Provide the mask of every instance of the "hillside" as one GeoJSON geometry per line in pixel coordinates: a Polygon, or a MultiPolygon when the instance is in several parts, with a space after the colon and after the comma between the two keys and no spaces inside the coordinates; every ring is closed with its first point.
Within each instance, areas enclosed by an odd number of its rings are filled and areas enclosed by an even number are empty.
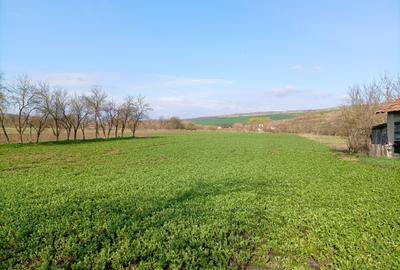
{"type": "Polygon", "coordinates": [[[241,124],[247,123],[250,118],[255,117],[268,117],[272,119],[270,120],[276,121],[293,119],[302,115],[315,112],[321,112],[321,113],[333,110],[335,110],[331,108],[327,109],[311,110],[302,110],[280,111],[255,112],[249,113],[242,113],[226,115],[219,116],[201,117],[191,119],[187,119],[198,125],[214,125],[218,126],[225,125],[231,125],[237,123],[243,123],[241,124]]]}

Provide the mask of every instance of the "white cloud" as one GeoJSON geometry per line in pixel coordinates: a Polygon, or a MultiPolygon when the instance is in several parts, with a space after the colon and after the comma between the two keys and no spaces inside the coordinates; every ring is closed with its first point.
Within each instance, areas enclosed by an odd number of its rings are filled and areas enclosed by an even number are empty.
{"type": "Polygon", "coordinates": [[[56,86],[58,86],[68,88],[74,88],[74,87],[78,88],[89,87],[93,85],[98,84],[100,83],[100,79],[98,76],[91,74],[79,73],[75,73],[62,72],[58,73],[50,73],[45,76],[45,80],[50,84],[56,86]]]}
{"type": "Polygon", "coordinates": [[[155,99],[149,100],[152,105],[154,109],[153,117],[165,116],[163,117],[179,116],[185,118],[200,116],[215,115],[227,114],[228,113],[242,112],[248,109],[248,108],[232,100],[220,100],[215,97],[202,97],[189,95],[184,97],[166,97],[155,99]]]}
{"type": "Polygon", "coordinates": [[[304,70],[304,66],[299,64],[298,64],[291,66],[290,69],[291,70],[301,71],[304,70]]]}

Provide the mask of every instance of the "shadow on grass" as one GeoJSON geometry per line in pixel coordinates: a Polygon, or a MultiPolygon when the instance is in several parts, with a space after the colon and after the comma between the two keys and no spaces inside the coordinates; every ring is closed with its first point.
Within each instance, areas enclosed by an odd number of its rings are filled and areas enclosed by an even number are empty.
{"type": "Polygon", "coordinates": [[[145,136],[141,137],[123,137],[103,138],[91,139],[81,140],[83,139],[75,140],[69,140],[51,141],[47,141],[36,143],[28,143],[20,144],[22,143],[6,144],[0,145],[0,146],[7,147],[5,146],[18,147],[34,146],[39,145],[62,145],[83,144],[98,143],[102,142],[119,141],[135,140],[150,139],[155,139],[161,137],[159,136],[145,136]]]}
{"type": "Polygon", "coordinates": [[[349,155],[353,155],[353,153],[351,153],[348,149],[340,148],[330,147],[331,152],[338,153],[347,154],[349,155]]]}
{"type": "MultiPolygon", "coordinates": [[[[251,229],[244,218],[240,218],[237,211],[218,212],[218,218],[224,226],[215,233],[211,230],[202,231],[201,235],[197,229],[201,224],[210,225],[214,220],[207,217],[215,216],[215,208],[206,205],[207,201],[235,192],[254,190],[253,186],[244,179],[233,181],[225,179],[215,185],[200,181],[168,198],[154,196],[144,197],[132,196],[116,199],[100,199],[93,197],[82,207],[83,200],[78,198],[65,204],[56,205],[48,204],[40,211],[31,213],[36,223],[30,226],[22,221],[17,227],[22,228],[29,228],[30,233],[37,232],[37,228],[51,220],[51,225],[46,227],[46,235],[53,240],[34,246],[33,252],[46,248],[53,250],[50,261],[59,267],[70,268],[69,264],[54,255],[65,252],[51,243],[67,238],[69,240],[74,239],[74,233],[64,224],[60,222],[56,227],[54,222],[64,215],[79,217],[74,222],[79,230],[91,236],[91,242],[97,249],[91,249],[91,245],[81,245],[79,253],[74,256],[73,265],[83,261],[85,255],[94,257],[99,255],[103,246],[109,245],[113,249],[120,248],[120,240],[129,238],[129,249],[135,249],[135,243],[147,243],[147,241],[155,243],[154,247],[146,244],[124,258],[124,262],[127,266],[139,263],[154,264],[154,260],[163,256],[168,249],[173,250],[169,254],[170,258],[164,262],[164,269],[169,269],[174,259],[185,265],[189,261],[179,260],[181,254],[188,253],[192,256],[202,256],[201,260],[196,262],[195,268],[203,268],[211,263],[212,258],[198,252],[198,245],[205,246],[211,250],[211,254],[217,253],[221,245],[230,253],[219,256],[217,262],[227,268],[231,257],[238,256],[238,250],[250,255],[253,251],[253,240],[249,237],[250,233],[245,229],[251,229]],[[174,229],[173,224],[182,224],[188,219],[194,221],[188,225],[174,229]],[[109,229],[102,229],[95,224],[102,220],[106,220],[102,223],[109,229]],[[200,244],[195,243],[194,239],[203,239],[200,244]],[[191,243],[192,245],[183,245],[179,243],[191,243]],[[176,234],[175,239],[169,236],[176,234]],[[106,215],[111,219],[103,219],[106,215]],[[63,230],[69,234],[62,234],[63,230]],[[81,217],[77,216],[77,211],[81,217]]],[[[16,256],[24,258],[23,250],[18,250],[15,254],[7,249],[8,257],[16,256]]],[[[237,265],[243,269],[248,264],[248,260],[237,265]]],[[[19,241],[34,241],[27,237],[19,241]]],[[[38,237],[44,236],[42,231],[38,237]]]]}

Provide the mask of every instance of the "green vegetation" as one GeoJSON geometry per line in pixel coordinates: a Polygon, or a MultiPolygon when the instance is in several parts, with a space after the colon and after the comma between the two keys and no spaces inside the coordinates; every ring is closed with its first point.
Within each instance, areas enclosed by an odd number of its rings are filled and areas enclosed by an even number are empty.
{"type": "Polygon", "coordinates": [[[270,119],[272,118],[266,117],[253,117],[249,119],[247,123],[252,125],[265,124],[270,124],[272,120],[270,119]]]}
{"type": "Polygon", "coordinates": [[[219,126],[226,125],[232,125],[236,123],[241,123],[245,124],[248,123],[249,119],[256,117],[267,117],[275,121],[295,118],[295,117],[299,115],[300,114],[294,113],[279,113],[275,114],[271,114],[255,116],[249,116],[227,117],[214,117],[200,118],[192,119],[191,121],[196,124],[201,125],[215,125],[219,126]]]}
{"type": "Polygon", "coordinates": [[[65,268],[80,269],[125,269],[212,269],[237,268],[286,269],[330,268],[341,269],[399,269],[400,262],[400,161],[394,160],[370,159],[366,158],[346,160],[342,154],[335,153],[325,146],[301,137],[285,135],[222,133],[197,133],[165,134],[158,137],[74,143],[50,143],[35,145],[0,145],[0,268],[33,269],[65,268]]]}

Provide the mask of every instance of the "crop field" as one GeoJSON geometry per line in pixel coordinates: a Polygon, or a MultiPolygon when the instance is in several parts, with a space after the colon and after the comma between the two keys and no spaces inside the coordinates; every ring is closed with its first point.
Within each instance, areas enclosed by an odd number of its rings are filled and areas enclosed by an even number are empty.
{"type": "Polygon", "coordinates": [[[281,120],[290,119],[294,118],[300,114],[294,113],[278,113],[276,114],[259,115],[255,116],[249,116],[227,117],[209,117],[192,119],[191,121],[196,124],[201,125],[214,125],[218,126],[223,125],[231,125],[237,123],[243,123],[243,124],[248,122],[250,118],[257,117],[269,117],[271,120],[276,121],[281,120]]]}
{"type": "Polygon", "coordinates": [[[305,138],[292,135],[194,132],[174,134],[159,134],[153,137],[67,143],[45,143],[37,145],[0,145],[0,269],[400,269],[400,160],[360,158],[345,159],[343,154],[334,152],[328,147],[305,138]]]}

